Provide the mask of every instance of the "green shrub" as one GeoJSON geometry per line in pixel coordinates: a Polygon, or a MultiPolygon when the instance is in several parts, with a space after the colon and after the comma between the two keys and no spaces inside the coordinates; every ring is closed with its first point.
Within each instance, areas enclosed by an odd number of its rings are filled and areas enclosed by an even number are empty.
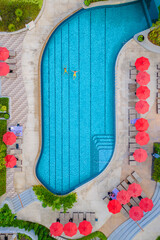
{"type": "Polygon", "coordinates": [[[102,1],[108,1],[106,0],[84,0],[84,4],[87,6],[88,6],[92,3],[102,1]]]}
{"type": "Polygon", "coordinates": [[[10,117],[11,116],[7,113],[6,114],[5,112],[4,117],[7,121],[10,117]]]}
{"type": "Polygon", "coordinates": [[[16,31],[16,28],[14,24],[9,24],[8,29],[10,32],[16,31]]]}
{"type": "Polygon", "coordinates": [[[26,239],[27,240],[31,240],[33,239],[25,234],[18,233],[17,235],[17,239],[20,240],[26,239]]]}
{"type": "Polygon", "coordinates": [[[102,232],[98,231],[92,233],[89,235],[85,236],[81,238],[79,239],[81,240],[89,240],[99,238],[101,240],[107,240],[107,238],[102,232]]]}
{"type": "Polygon", "coordinates": [[[0,170],[4,168],[5,168],[5,166],[6,162],[4,158],[0,158],[0,170]]]}
{"type": "Polygon", "coordinates": [[[33,185],[33,189],[37,197],[44,205],[45,206],[52,207],[53,212],[56,208],[56,210],[60,210],[62,207],[65,213],[68,209],[72,208],[75,202],[76,202],[76,197],[77,199],[76,193],[72,193],[65,196],[61,196],[55,195],[43,187],[44,186],[39,185],[35,185],[34,187],[33,185]]]}
{"type": "Polygon", "coordinates": [[[139,35],[137,39],[139,42],[145,41],[144,40],[144,36],[143,35],[139,35]]]}
{"type": "Polygon", "coordinates": [[[5,144],[2,142],[0,145],[0,153],[5,152],[6,153],[7,148],[5,144]]]}
{"type": "Polygon", "coordinates": [[[156,238],[156,240],[160,240],[160,236],[156,238]]]}
{"type": "Polygon", "coordinates": [[[15,11],[15,15],[20,18],[23,14],[23,11],[20,9],[16,9],[15,11]]]}

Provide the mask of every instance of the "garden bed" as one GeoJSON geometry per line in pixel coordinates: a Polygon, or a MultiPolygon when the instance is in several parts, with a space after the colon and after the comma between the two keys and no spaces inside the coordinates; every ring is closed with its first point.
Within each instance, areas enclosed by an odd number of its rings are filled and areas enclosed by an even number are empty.
{"type": "MultiPolygon", "coordinates": [[[[3,142],[3,136],[4,134],[7,130],[7,121],[5,120],[0,120],[0,154],[2,157],[1,156],[0,161],[3,161],[4,156],[6,155],[6,151],[5,144],[3,142]]],[[[4,167],[0,169],[0,196],[2,196],[6,191],[6,168],[4,165],[4,167]]]]}
{"type": "Polygon", "coordinates": [[[86,6],[88,6],[92,3],[100,2],[107,1],[105,0],[84,0],[85,7],[86,6]]]}
{"type": "Polygon", "coordinates": [[[0,32],[4,32],[2,31],[9,32],[16,31],[21,29],[25,27],[25,25],[33,20],[35,20],[39,13],[41,9],[43,2],[43,0],[0,0],[0,16],[2,19],[0,22],[0,32]]]}
{"type": "Polygon", "coordinates": [[[155,45],[160,46],[160,27],[159,27],[157,28],[156,28],[153,30],[149,32],[148,37],[149,41],[155,45]]]}
{"type": "MultiPolygon", "coordinates": [[[[153,156],[152,161],[152,180],[155,180],[156,182],[160,182],[160,157],[157,158],[153,156]]],[[[154,143],[153,150],[153,152],[159,155],[160,155],[160,143],[154,143]]]]}
{"type": "Polygon", "coordinates": [[[7,119],[5,120],[9,119],[10,115],[9,114],[9,98],[7,97],[1,97],[0,100],[0,119],[7,119]]]}

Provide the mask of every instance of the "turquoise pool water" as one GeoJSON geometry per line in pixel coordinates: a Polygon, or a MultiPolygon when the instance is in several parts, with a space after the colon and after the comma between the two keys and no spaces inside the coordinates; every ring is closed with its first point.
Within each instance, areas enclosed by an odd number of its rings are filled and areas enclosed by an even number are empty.
{"type": "Polygon", "coordinates": [[[48,189],[57,194],[64,194],[68,193],[79,186],[92,179],[105,169],[112,157],[115,145],[115,80],[114,71],[116,58],[119,51],[125,42],[129,40],[135,34],[149,27],[140,1],[132,4],[95,8],[88,10],[82,10],[71,17],[57,28],[52,34],[44,51],[41,66],[42,120],[42,149],[36,169],[37,177],[48,189]],[[73,73],[71,70],[79,71],[75,80],[73,80],[73,73]],[[63,74],[63,67],[67,67],[68,74],[63,74]]]}

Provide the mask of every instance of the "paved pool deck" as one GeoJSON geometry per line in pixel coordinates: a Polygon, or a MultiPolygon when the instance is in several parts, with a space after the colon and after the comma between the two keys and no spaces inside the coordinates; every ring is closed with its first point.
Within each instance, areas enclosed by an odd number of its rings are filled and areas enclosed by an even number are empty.
{"type": "MultiPolygon", "coordinates": [[[[156,85],[155,66],[158,61],[158,55],[154,53],[149,52],[141,47],[133,40],[125,46],[124,50],[121,54],[117,63],[116,92],[117,131],[116,148],[113,158],[106,170],[99,176],[92,181],[88,183],[76,190],[78,197],[78,201],[70,212],[79,211],[83,212],[90,211],[95,211],[98,221],[93,230],[102,230],[107,236],[121,223],[126,221],[122,214],[112,215],[108,212],[107,207],[102,198],[123,179],[135,169],[143,179],[142,186],[144,191],[149,198],[154,194],[155,183],[150,180],[151,156],[144,164],[134,167],[127,164],[128,156],[128,144],[128,129],[127,125],[128,119],[127,110],[128,96],[127,87],[129,62],[143,55],[150,58],[151,64],[149,72],[152,77],[153,92],[150,101],[151,107],[150,111],[146,116],[150,121],[150,125],[149,134],[151,134],[151,141],[147,148],[150,154],[152,151],[152,143],[158,140],[160,129],[160,116],[156,114],[155,100],[156,92],[154,81],[156,85]]],[[[58,22],[74,11],[81,8],[82,1],[78,0],[47,0],[45,6],[44,11],[35,28],[27,32],[23,42],[22,57],[22,71],[28,102],[28,117],[24,134],[23,145],[23,171],[20,173],[16,173],[14,183],[16,192],[21,192],[35,184],[39,184],[34,175],[35,162],[39,154],[40,148],[40,112],[39,110],[40,104],[38,70],[39,55],[48,35],[58,22]]],[[[17,213],[18,218],[38,222],[48,227],[55,221],[58,215],[57,211],[53,212],[50,208],[42,208],[40,203],[36,202],[17,213]]]]}

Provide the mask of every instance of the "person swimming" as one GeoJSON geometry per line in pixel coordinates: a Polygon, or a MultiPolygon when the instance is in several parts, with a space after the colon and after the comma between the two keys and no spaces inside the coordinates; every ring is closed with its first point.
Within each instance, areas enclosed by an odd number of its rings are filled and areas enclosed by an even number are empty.
{"type": "Polygon", "coordinates": [[[73,81],[76,77],[76,73],[80,71],[74,71],[70,70],[73,72],[73,81]]]}
{"type": "Polygon", "coordinates": [[[68,75],[67,68],[67,67],[64,67],[64,73],[63,76],[66,72],[68,75]]]}

